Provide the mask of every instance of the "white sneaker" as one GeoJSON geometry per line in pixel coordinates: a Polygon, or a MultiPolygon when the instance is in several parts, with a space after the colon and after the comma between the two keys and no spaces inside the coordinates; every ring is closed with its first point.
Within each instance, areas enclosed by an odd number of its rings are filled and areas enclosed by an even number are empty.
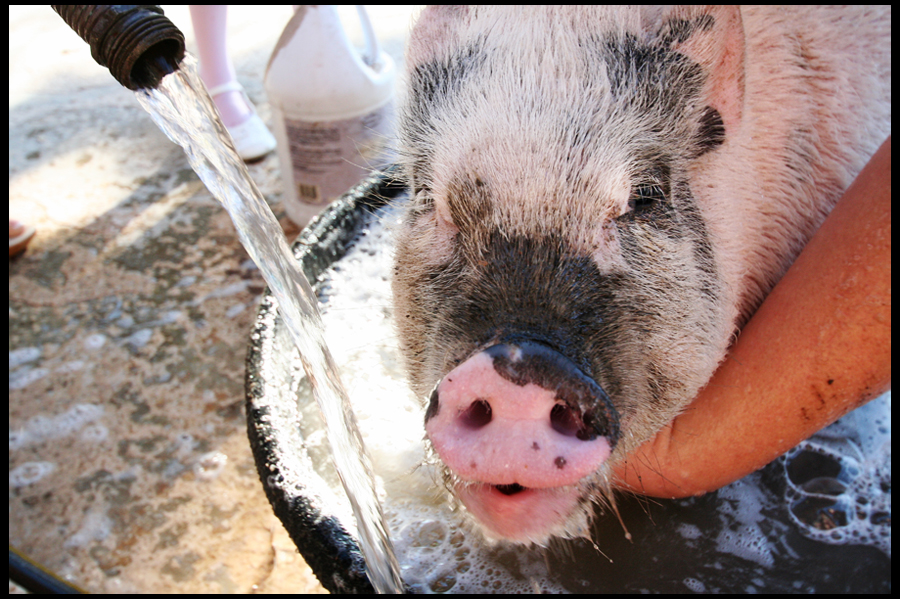
{"type": "Polygon", "coordinates": [[[276,148],[276,140],[260,117],[254,113],[248,120],[234,127],[227,127],[239,156],[246,162],[260,159],[276,148]]]}
{"type": "Polygon", "coordinates": [[[255,108],[247,96],[242,86],[236,81],[232,81],[208,90],[208,94],[212,97],[226,92],[237,91],[242,93],[247,104],[254,113],[247,120],[236,126],[227,127],[239,156],[246,162],[260,159],[276,148],[276,140],[263,121],[256,113],[255,108]]]}

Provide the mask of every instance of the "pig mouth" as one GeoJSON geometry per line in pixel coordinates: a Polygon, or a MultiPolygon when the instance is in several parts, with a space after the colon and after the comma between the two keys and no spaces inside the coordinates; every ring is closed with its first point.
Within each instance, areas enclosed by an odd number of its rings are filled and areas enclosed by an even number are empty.
{"type": "Polygon", "coordinates": [[[495,489],[504,495],[512,496],[527,489],[516,483],[512,484],[504,485],[493,485],[495,489]]]}
{"type": "Polygon", "coordinates": [[[495,485],[484,483],[459,482],[455,487],[456,494],[467,510],[479,523],[488,538],[503,539],[514,542],[544,544],[551,536],[571,536],[584,530],[589,519],[588,502],[583,501],[583,491],[579,485],[548,488],[528,488],[516,483],[495,485]]]}
{"type": "Polygon", "coordinates": [[[583,497],[587,485],[613,452],[619,437],[618,414],[604,390],[567,358],[547,345],[531,341],[496,344],[476,353],[445,375],[432,392],[426,412],[426,431],[432,448],[452,476],[457,497],[490,535],[521,542],[543,542],[551,536],[570,536],[572,519],[585,512],[583,497]]]}

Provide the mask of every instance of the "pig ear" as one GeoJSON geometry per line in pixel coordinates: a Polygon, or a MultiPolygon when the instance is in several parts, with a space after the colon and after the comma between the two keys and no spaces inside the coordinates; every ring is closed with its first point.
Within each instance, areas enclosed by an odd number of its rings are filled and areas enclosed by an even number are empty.
{"type": "Polygon", "coordinates": [[[726,137],[732,136],[741,123],[744,94],[744,69],[745,41],[743,25],[739,6],[716,6],[712,7],[692,7],[669,21],[664,35],[668,36],[675,50],[686,55],[702,67],[708,76],[704,90],[707,104],[718,112],[724,124],[726,137]]]}
{"type": "Polygon", "coordinates": [[[432,5],[425,8],[420,15],[411,33],[407,47],[406,62],[413,67],[440,59],[455,42],[461,29],[460,24],[468,20],[469,10],[468,6],[440,5],[432,5]]]}

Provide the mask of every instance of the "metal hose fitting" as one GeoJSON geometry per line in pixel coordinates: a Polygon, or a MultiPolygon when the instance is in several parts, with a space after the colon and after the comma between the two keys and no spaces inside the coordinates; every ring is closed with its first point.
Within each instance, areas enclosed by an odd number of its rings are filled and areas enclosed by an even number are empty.
{"type": "Polygon", "coordinates": [[[124,86],[132,90],[157,87],[164,76],[175,71],[184,56],[185,48],[184,35],[164,15],[161,7],[153,5],[53,5],[53,9],[90,45],[92,55],[97,63],[108,68],[113,76],[124,86]]]}

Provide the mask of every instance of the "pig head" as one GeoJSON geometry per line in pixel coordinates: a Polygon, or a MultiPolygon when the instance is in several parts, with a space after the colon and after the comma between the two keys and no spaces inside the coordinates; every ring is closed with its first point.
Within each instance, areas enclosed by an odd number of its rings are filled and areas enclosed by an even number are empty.
{"type": "Polygon", "coordinates": [[[400,152],[413,197],[399,233],[393,286],[400,339],[413,389],[427,402],[426,430],[451,488],[489,536],[527,542],[585,534],[595,502],[607,492],[609,468],[679,414],[709,379],[737,331],[797,255],[844,190],[890,130],[890,17],[861,9],[836,9],[634,8],[581,7],[427,8],[414,30],[408,49],[408,95],[401,117],[400,152]]]}

